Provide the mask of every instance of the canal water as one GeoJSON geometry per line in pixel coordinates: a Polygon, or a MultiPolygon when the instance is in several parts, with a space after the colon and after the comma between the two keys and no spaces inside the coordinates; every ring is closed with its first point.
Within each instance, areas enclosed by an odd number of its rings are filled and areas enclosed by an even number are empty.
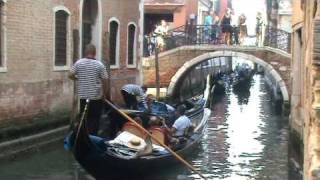
{"type": "MultiPolygon", "coordinates": [[[[226,91],[226,95],[219,98],[215,96],[215,102],[212,108],[212,115],[207,127],[205,135],[200,146],[193,156],[188,159],[195,167],[209,179],[216,180],[287,180],[291,172],[288,165],[288,123],[286,118],[276,114],[271,98],[262,75],[254,75],[250,89],[242,93],[237,93],[233,91],[231,86],[227,86],[226,91]]],[[[71,154],[63,149],[62,141],[51,147],[45,149],[41,149],[31,155],[13,161],[0,164],[0,180],[89,180],[94,179],[84,171],[74,160],[71,154]]],[[[191,173],[180,165],[179,167],[170,168],[163,173],[143,178],[147,180],[158,180],[199,179],[197,175],[191,173]]],[[[300,179],[299,178],[291,177],[290,180],[300,179]]]]}

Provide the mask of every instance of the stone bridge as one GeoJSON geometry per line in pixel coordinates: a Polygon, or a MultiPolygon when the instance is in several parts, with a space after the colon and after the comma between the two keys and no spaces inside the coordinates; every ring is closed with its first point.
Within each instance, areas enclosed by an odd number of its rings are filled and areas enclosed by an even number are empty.
{"type": "MultiPolygon", "coordinates": [[[[268,47],[237,46],[215,45],[195,45],[193,46],[182,46],[159,54],[159,63],[160,85],[162,87],[167,87],[169,96],[173,94],[178,86],[182,76],[195,66],[200,63],[209,59],[219,57],[239,57],[256,63],[264,67],[266,73],[269,73],[274,78],[274,82],[280,88],[284,102],[289,102],[291,91],[290,75],[291,71],[290,67],[291,61],[291,55],[284,51],[268,47]]],[[[143,59],[143,70],[144,84],[150,87],[156,87],[155,82],[155,57],[151,56],[143,59]]]]}

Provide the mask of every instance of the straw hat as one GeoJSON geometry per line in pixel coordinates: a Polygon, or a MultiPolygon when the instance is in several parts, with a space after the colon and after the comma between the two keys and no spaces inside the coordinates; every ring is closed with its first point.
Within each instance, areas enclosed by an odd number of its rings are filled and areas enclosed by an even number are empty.
{"type": "Polygon", "coordinates": [[[135,137],[134,137],[128,142],[127,146],[134,149],[140,149],[142,144],[141,140],[139,138],[135,137]]]}

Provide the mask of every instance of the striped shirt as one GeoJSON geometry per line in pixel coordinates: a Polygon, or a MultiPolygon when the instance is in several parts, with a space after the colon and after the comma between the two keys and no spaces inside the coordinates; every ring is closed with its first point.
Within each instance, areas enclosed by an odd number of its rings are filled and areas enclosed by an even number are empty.
{"type": "Polygon", "coordinates": [[[141,87],[141,86],[134,84],[127,84],[123,86],[121,90],[126,91],[128,93],[137,97],[137,101],[142,103],[145,108],[147,108],[146,100],[146,96],[142,88],[141,87]]]}
{"type": "Polygon", "coordinates": [[[89,99],[94,100],[101,99],[102,95],[102,79],[107,79],[108,75],[105,67],[101,61],[91,59],[83,58],[84,59],[79,59],[73,66],[70,71],[72,73],[77,77],[78,83],[78,95],[80,99],[89,99]]]}

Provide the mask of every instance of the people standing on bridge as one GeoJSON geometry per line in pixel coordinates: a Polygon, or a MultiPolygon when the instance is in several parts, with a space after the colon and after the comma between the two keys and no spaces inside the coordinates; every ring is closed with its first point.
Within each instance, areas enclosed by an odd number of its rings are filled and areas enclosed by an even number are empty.
{"type": "Polygon", "coordinates": [[[239,17],[239,30],[240,28],[239,41],[240,45],[243,44],[245,37],[247,37],[247,29],[246,20],[246,16],[242,13],[239,17]]]}
{"type": "Polygon", "coordinates": [[[230,36],[232,29],[230,24],[231,22],[231,10],[228,8],[225,13],[222,19],[220,24],[221,24],[222,31],[224,39],[224,43],[228,45],[230,45],[230,36]]]}
{"type": "Polygon", "coordinates": [[[213,12],[212,18],[213,16],[213,22],[211,35],[211,39],[213,44],[217,44],[218,42],[219,37],[220,33],[220,29],[219,24],[220,19],[218,15],[217,16],[217,12],[213,12]]]}
{"type": "Polygon", "coordinates": [[[154,32],[155,36],[156,34],[157,48],[159,48],[159,51],[162,52],[165,48],[165,39],[164,39],[165,37],[168,33],[169,28],[166,21],[165,20],[161,20],[160,25],[157,26],[154,32]]]}
{"type": "Polygon", "coordinates": [[[256,18],[256,46],[260,46],[262,41],[262,28],[264,23],[262,19],[262,15],[261,12],[258,12],[256,18]]]}
{"type": "Polygon", "coordinates": [[[231,44],[234,45],[238,45],[239,43],[239,28],[238,17],[235,13],[233,9],[231,12],[231,22],[230,22],[232,29],[231,36],[230,40],[231,38],[231,44]]]}
{"type": "Polygon", "coordinates": [[[89,100],[88,112],[87,117],[88,121],[87,125],[89,133],[96,136],[99,128],[99,121],[101,114],[103,106],[103,99],[109,99],[109,93],[108,74],[104,65],[101,61],[95,59],[96,53],[96,49],[94,45],[90,44],[85,47],[85,57],[79,60],[74,64],[70,70],[69,74],[69,78],[73,80],[78,80],[78,94],[80,101],[80,113],[83,113],[86,104],[86,100],[89,100]]]}
{"type": "Polygon", "coordinates": [[[209,43],[210,41],[211,30],[212,26],[211,28],[213,22],[212,15],[211,17],[210,12],[206,12],[206,15],[204,21],[204,41],[205,43],[209,43]]]}
{"type": "Polygon", "coordinates": [[[126,108],[131,109],[138,110],[138,107],[141,106],[147,110],[148,108],[148,106],[146,100],[146,95],[147,87],[134,84],[127,84],[122,87],[121,92],[122,95],[125,103],[126,104],[126,108]]]}

